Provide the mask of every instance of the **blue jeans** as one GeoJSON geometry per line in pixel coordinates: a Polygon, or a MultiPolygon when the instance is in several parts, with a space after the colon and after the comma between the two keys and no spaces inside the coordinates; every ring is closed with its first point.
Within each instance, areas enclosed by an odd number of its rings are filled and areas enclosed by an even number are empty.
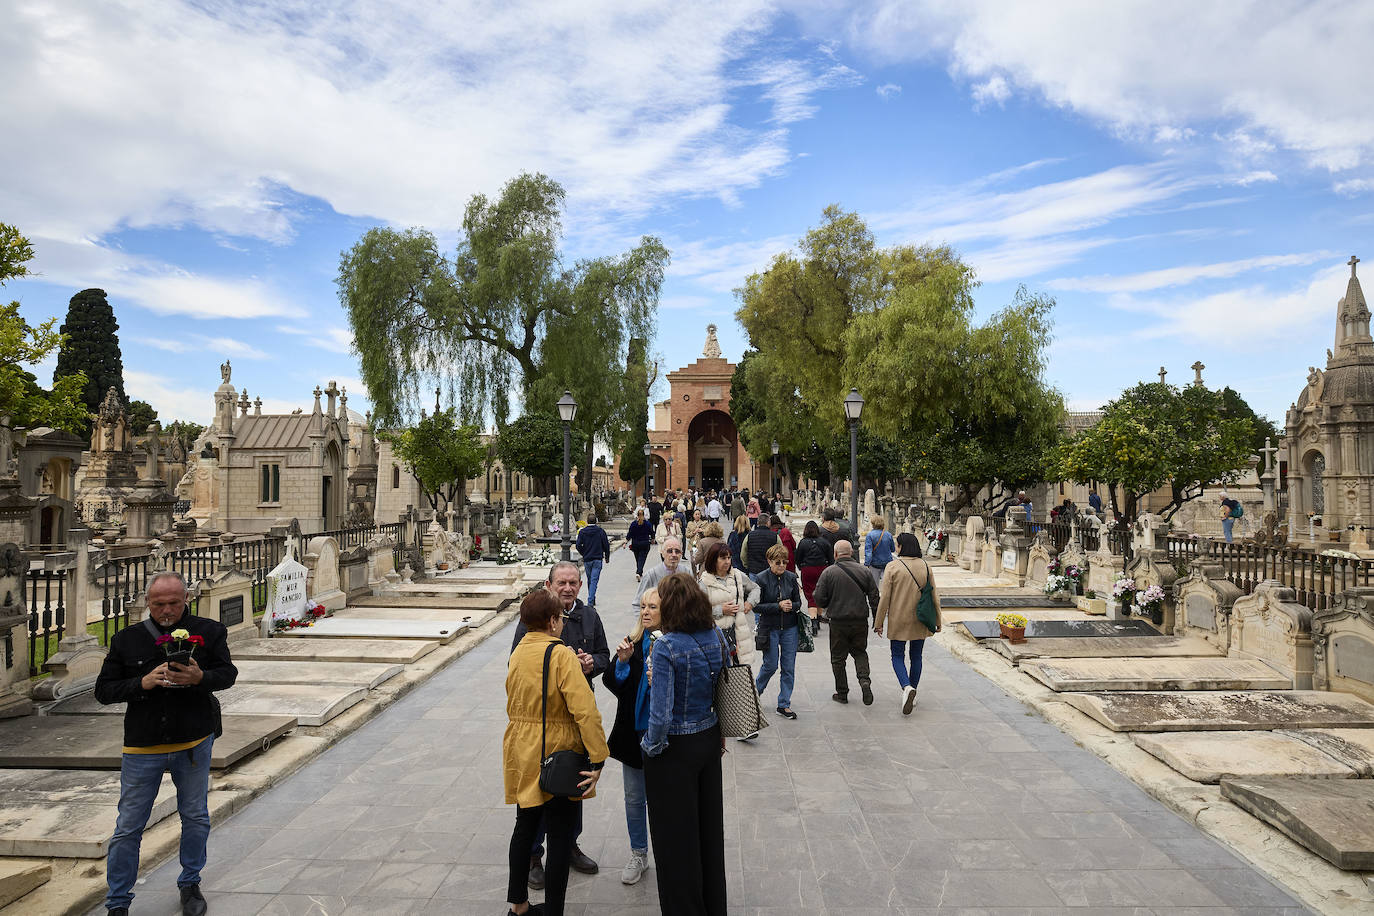
{"type": "Polygon", "coordinates": [[[648,817],[644,770],[628,766],[622,766],[626,818],[631,848],[633,852],[647,854],[649,847],[648,817]]]}
{"type": "Polygon", "coordinates": [[[597,587],[603,566],[604,559],[584,560],[584,565],[587,579],[588,599],[589,604],[595,604],[597,587]]]}
{"type": "Polygon", "coordinates": [[[1232,543],[1233,537],[1233,528],[1235,519],[1231,517],[1227,517],[1222,520],[1222,524],[1225,541],[1228,543],[1232,543]]]}
{"type": "Polygon", "coordinates": [[[777,708],[782,709],[790,708],[790,701],[795,679],[795,658],[799,641],[799,634],[796,625],[779,630],[770,631],[768,649],[764,652],[759,672],[756,679],[757,692],[761,695],[781,663],[780,687],[777,704],[777,708]]]}
{"type": "Polygon", "coordinates": [[[108,846],[106,908],[129,907],[133,898],[133,889],[137,876],[142,835],[152,811],[163,773],[169,770],[177,793],[177,804],[181,819],[180,860],[182,871],[177,881],[178,887],[198,885],[207,856],[206,849],[210,826],[207,799],[213,739],[212,735],[192,749],[162,754],[123,754],[121,768],[121,784],[116,827],[108,846]]]}
{"type": "Polygon", "coordinates": [[[918,686],[922,671],[923,664],[922,659],[924,640],[914,640],[910,641],[890,640],[892,663],[895,673],[900,685],[904,689],[918,686]],[[904,659],[904,653],[907,646],[910,646],[910,671],[908,672],[904,659]]]}

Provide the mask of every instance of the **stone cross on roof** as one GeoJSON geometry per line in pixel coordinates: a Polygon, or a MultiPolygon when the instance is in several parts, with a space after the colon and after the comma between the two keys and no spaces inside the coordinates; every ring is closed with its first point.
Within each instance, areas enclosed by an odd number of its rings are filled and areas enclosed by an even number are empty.
{"type": "Polygon", "coordinates": [[[1161,366],[1158,373],[1161,384],[1165,384],[1167,372],[1165,367],[1161,366]]]}
{"type": "Polygon", "coordinates": [[[1265,447],[1260,450],[1264,457],[1265,464],[1264,473],[1266,474],[1270,473],[1273,467],[1273,459],[1279,451],[1277,447],[1272,447],[1270,438],[1266,436],[1265,443],[1265,447]]]}
{"type": "Polygon", "coordinates": [[[1193,383],[1195,387],[1204,387],[1204,381],[1202,376],[1202,372],[1206,367],[1200,360],[1191,365],[1190,367],[1195,373],[1195,379],[1193,383]]]}
{"type": "Polygon", "coordinates": [[[1356,265],[1361,261],[1358,257],[1353,254],[1347,263],[1351,268],[1351,273],[1352,277],[1356,276],[1356,265]]]}

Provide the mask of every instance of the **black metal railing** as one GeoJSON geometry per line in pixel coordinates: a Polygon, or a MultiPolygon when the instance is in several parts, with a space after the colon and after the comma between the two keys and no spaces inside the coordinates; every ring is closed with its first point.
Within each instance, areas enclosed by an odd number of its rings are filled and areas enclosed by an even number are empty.
{"type": "Polygon", "coordinates": [[[29,646],[29,677],[36,677],[66,633],[66,592],[67,570],[32,569],[26,573],[29,646]]]}
{"type": "Polygon", "coordinates": [[[108,560],[96,569],[94,585],[98,585],[101,593],[101,644],[108,645],[111,636],[131,623],[129,609],[145,590],[148,573],[149,556],[135,556],[108,560]]]}
{"type": "Polygon", "coordinates": [[[377,525],[369,525],[347,528],[331,529],[313,533],[302,533],[299,548],[302,556],[305,548],[314,537],[330,537],[335,539],[340,550],[351,549],[365,545],[370,538],[377,529],[377,525]]]}

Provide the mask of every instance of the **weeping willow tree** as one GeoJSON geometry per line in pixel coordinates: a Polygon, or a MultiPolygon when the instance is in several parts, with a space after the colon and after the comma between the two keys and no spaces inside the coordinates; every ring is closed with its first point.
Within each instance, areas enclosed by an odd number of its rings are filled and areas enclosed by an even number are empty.
{"type": "Polygon", "coordinates": [[[577,427],[586,434],[588,453],[582,467],[590,473],[592,440],[612,437],[626,414],[628,390],[622,381],[629,339],[651,337],[669,253],[658,239],[645,236],[637,246],[624,254],[581,260],[566,268],[559,253],[565,190],[544,174],[522,174],[508,182],[495,200],[476,194],[466,207],[459,240],[452,258],[445,256],[429,230],[373,228],[342,255],[337,283],[378,425],[396,427],[412,422],[435,382],[446,387],[464,423],[494,422],[500,430],[509,422],[512,400],[523,401],[525,411],[550,411],[564,389],[571,390],[579,404],[577,427]]]}

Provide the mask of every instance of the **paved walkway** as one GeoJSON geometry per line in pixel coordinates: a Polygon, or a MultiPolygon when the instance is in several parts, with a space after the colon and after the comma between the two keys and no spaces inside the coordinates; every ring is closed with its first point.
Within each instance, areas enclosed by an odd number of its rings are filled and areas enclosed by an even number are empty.
{"type": "MultiPolygon", "coordinates": [[[[1269,914],[1306,912],[1289,895],[933,643],[928,646],[918,709],[904,719],[884,642],[871,641],[877,704],[834,704],[824,630],[814,654],[799,656],[795,722],[779,721],[749,745],[731,741],[724,762],[727,864],[731,912],[754,914],[969,913],[1269,914]]],[[[505,912],[506,854],[514,813],[503,803],[500,761],[509,630],[495,636],[212,832],[204,886],[213,914],[496,914],[505,912]]],[[[588,803],[581,847],[602,864],[600,875],[571,875],[569,914],[656,914],[654,870],[636,887],[623,887],[618,875],[629,853],[618,764],[610,761],[595,800],[588,803]]],[[[620,551],[603,575],[600,602],[610,644],[630,629],[633,558],[620,551]]],[[[177,913],[174,861],[158,867],[139,888],[134,913],[177,913]]],[[[606,725],[613,718],[613,700],[600,686],[597,692],[606,725]]],[[[765,697],[765,709],[776,704],[776,679],[765,697]]]]}

